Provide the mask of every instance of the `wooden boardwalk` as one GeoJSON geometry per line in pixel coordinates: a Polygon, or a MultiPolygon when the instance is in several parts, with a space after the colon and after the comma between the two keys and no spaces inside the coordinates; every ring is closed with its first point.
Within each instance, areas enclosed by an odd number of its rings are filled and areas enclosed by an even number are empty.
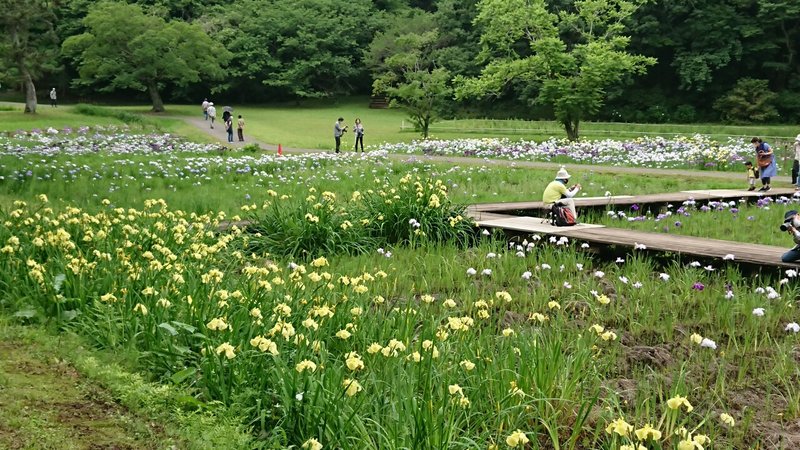
{"type": "MultiPolygon", "coordinates": [[[[635,204],[641,206],[648,205],[679,204],[691,199],[698,201],[727,201],[743,199],[754,200],[764,197],[777,197],[784,196],[791,197],[796,193],[792,188],[774,188],[765,193],[756,191],[721,189],[695,190],[670,193],[652,194],[632,196],[591,197],[575,198],[576,208],[582,208],[629,207],[635,204]]],[[[526,202],[484,203],[470,205],[467,210],[471,213],[487,212],[498,213],[514,211],[521,211],[542,212],[548,209],[541,201],[526,202]]]]}
{"type": "Polygon", "coordinates": [[[639,245],[650,251],[670,252],[686,256],[690,255],[700,258],[725,260],[733,257],[733,262],[762,266],[786,268],[799,268],[800,264],[782,262],[781,257],[791,244],[787,236],[787,248],[780,247],[662,233],[658,233],[606,227],[601,225],[582,224],[571,227],[554,227],[541,218],[513,216],[478,212],[478,214],[486,214],[486,218],[476,218],[478,226],[485,228],[496,228],[525,233],[562,236],[599,245],[616,245],[634,248],[639,245]]]}

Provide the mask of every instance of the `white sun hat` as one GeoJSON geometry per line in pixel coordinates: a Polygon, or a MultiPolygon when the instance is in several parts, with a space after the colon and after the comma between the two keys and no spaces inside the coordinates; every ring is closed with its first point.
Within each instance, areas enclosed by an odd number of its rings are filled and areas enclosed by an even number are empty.
{"type": "Polygon", "coordinates": [[[567,172],[564,166],[562,166],[557,173],[555,178],[558,179],[567,179],[571,178],[570,174],[567,172]]]}

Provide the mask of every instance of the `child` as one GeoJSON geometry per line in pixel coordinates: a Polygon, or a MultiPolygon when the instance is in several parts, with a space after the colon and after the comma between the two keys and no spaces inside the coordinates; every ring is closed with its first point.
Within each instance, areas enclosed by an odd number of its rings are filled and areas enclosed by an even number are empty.
{"type": "Polygon", "coordinates": [[[757,172],[753,166],[752,162],[748,161],[745,164],[747,171],[747,175],[749,186],[748,191],[755,191],[755,183],[757,176],[757,172]]]}

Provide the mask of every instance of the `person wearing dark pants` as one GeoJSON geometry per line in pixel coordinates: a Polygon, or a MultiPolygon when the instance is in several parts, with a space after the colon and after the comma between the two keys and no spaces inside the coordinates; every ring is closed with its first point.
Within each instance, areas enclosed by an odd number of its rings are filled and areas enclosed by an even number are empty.
{"type": "Polygon", "coordinates": [[[792,176],[793,182],[792,182],[795,186],[795,190],[800,190],[800,134],[798,134],[794,141],[794,158],[792,172],[792,176]]]}
{"type": "Polygon", "coordinates": [[[52,88],[49,94],[49,95],[51,102],[51,107],[57,107],[57,96],[56,89],[54,88],[52,88]]]}
{"type": "Polygon", "coordinates": [[[245,127],[245,122],[241,115],[238,116],[237,126],[237,130],[238,138],[239,142],[244,142],[243,131],[244,125],[245,127]]]}
{"type": "Polygon", "coordinates": [[[354,125],[355,145],[354,151],[358,152],[359,144],[360,142],[361,151],[363,154],[364,150],[363,140],[364,132],[364,128],[360,118],[356,118],[354,125]]]}
{"type": "Polygon", "coordinates": [[[233,124],[232,115],[228,115],[225,121],[225,127],[227,134],[227,139],[229,143],[233,143],[233,124]]]}
{"type": "Polygon", "coordinates": [[[347,131],[347,126],[343,126],[344,118],[339,117],[334,125],[335,150],[337,154],[340,152],[341,138],[343,134],[347,131]]]}

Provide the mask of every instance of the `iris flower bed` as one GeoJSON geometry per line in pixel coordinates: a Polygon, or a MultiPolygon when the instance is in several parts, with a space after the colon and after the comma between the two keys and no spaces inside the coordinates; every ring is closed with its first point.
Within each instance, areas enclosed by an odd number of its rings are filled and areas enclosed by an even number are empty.
{"type": "Polygon", "coordinates": [[[658,137],[647,137],[624,141],[604,140],[571,142],[567,140],[551,139],[543,142],[523,141],[512,141],[507,139],[422,140],[409,143],[383,144],[376,148],[389,152],[451,156],[468,156],[482,158],[502,158],[514,160],[537,161],[656,168],[675,168],[725,170],[741,170],[741,163],[754,157],[752,147],[741,139],[730,139],[726,142],[718,142],[699,135],[680,137],[673,139],[658,137]]]}
{"type": "Polygon", "coordinates": [[[779,226],[783,223],[785,212],[789,210],[800,210],[800,196],[773,198],[764,197],[749,205],[744,199],[727,201],[713,201],[706,204],[691,200],[675,205],[669,205],[658,212],[643,211],[636,204],[626,209],[612,210],[601,213],[590,213],[585,221],[614,227],[727,240],[768,245],[784,246],[788,249],[794,246],[791,236],[779,230],[779,226]]]}
{"type": "MultiPolygon", "coordinates": [[[[54,202],[65,201],[86,208],[97,208],[99,198],[108,198],[115,205],[139,205],[149,197],[163,198],[180,209],[198,213],[223,210],[230,214],[238,213],[241,204],[269,189],[278,190],[288,195],[305,196],[309,186],[344,197],[355,191],[379,188],[384,182],[395,183],[407,173],[442,181],[453,199],[465,203],[479,202],[540,200],[543,189],[552,179],[554,173],[525,168],[482,165],[455,166],[414,161],[397,161],[387,158],[385,152],[375,151],[362,156],[351,154],[314,153],[279,157],[273,153],[251,153],[244,151],[215,152],[213,146],[196,150],[195,144],[174,144],[171,150],[152,151],[152,137],[131,135],[110,130],[91,129],[82,136],[76,132],[18,134],[17,144],[22,148],[0,155],[0,204],[8,205],[15,199],[31,200],[43,192],[54,202]],[[87,135],[104,135],[99,141],[111,144],[86,144],[87,135]]],[[[707,180],[694,177],[650,177],[648,183],[639,185],[636,174],[597,174],[590,171],[572,170],[575,181],[584,185],[580,196],[595,196],[676,191],[690,188],[735,187],[741,184],[731,180],[707,180]]]]}
{"type": "MultiPolygon", "coordinates": [[[[148,200],[142,208],[119,208],[101,200],[102,211],[92,214],[73,206],[57,212],[44,195],[34,203],[19,202],[0,216],[0,275],[2,308],[19,321],[50,321],[88,337],[96,346],[136,352],[141,369],[158,379],[192,388],[197,403],[218,401],[230,406],[253,431],[254,444],[269,448],[480,448],[663,449],[767,447],[793,437],[781,429],[800,415],[797,356],[798,336],[795,271],[778,272],[753,279],[741,275],[734,267],[659,266],[635,252],[608,263],[591,259],[580,242],[535,236],[510,243],[489,234],[469,249],[429,241],[372,250],[360,256],[314,254],[303,260],[247,250],[251,237],[235,228],[221,234],[215,231],[225,214],[201,215],[170,209],[164,200],[148,200]]],[[[410,233],[431,231],[428,224],[400,223],[410,233]]]]}
{"type": "Polygon", "coordinates": [[[224,147],[212,144],[197,144],[170,134],[144,134],[131,132],[130,128],[113,126],[86,126],[75,129],[69,128],[60,129],[50,128],[45,130],[37,129],[26,131],[21,130],[0,134],[0,155],[37,155],[41,156],[98,154],[101,150],[104,154],[127,155],[170,152],[186,152],[203,153],[219,151],[224,147]]]}

